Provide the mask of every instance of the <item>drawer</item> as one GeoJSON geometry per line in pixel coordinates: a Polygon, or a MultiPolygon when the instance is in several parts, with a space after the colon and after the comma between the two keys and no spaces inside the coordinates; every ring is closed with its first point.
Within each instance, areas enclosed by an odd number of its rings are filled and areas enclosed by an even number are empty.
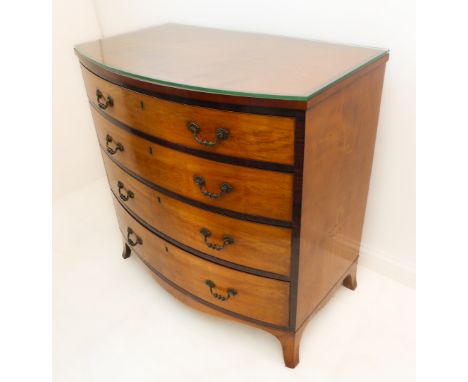
{"type": "Polygon", "coordinates": [[[99,113],[92,109],[94,119],[100,144],[117,161],[141,177],[166,189],[191,199],[213,206],[246,214],[285,221],[290,221],[292,217],[292,193],[293,175],[289,173],[283,173],[221,163],[194,156],[164,147],[145,140],[121,128],[114,125],[102,117],[99,113]]]}
{"type": "Polygon", "coordinates": [[[135,244],[132,248],[149,266],[186,291],[210,303],[233,312],[258,320],[280,326],[288,326],[289,282],[275,280],[242,272],[219,265],[190,254],[172,245],[153,234],[131,217],[120,205],[114,197],[114,202],[121,231],[126,240],[130,245],[135,244]]]}
{"type": "Polygon", "coordinates": [[[243,221],[197,208],[160,193],[143,184],[126,173],[103,154],[104,162],[110,186],[114,194],[134,213],[152,227],[183,244],[217,258],[248,267],[289,277],[290,265],[291,237],[291,229],[243,221]]]}
{"type": "Polygon", "coordinates": [[[220,110],[183,104],[164,100],[132,91],[110,83],[100,78],[83,68],[82,70],[88,96],[91,102],[98,107],[98,103],[102,104],[108,114],[118,120],[130,126],[161,139],[191,148],[230,156],[246,158],[262,161],[292,165],[294,161],[294,119],[289,117],[269,116],[220,110]],[[105,106],[107,97],[112,97],[112,106],[105,106]],[[103,94],[97,101],[97,90],[103,94]]]}

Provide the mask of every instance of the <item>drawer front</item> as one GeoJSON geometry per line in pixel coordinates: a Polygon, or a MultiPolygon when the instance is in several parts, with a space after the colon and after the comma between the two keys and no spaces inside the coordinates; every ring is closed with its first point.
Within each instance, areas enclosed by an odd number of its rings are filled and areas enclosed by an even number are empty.
{"type": "Polygon", "coordinates": [[[112,124],[92,109],[100,145],[117,161],[140,176],[164,188],[189,198],[210,205],[246,214],[286,221],[290,221],[292,217],[292,194],[293,174],[283,173],[231,165],[204,159],[154,144],[112,124]]]}
{"type": "Polygon", "coordinates": [[[100,78],[83,68],[82,70],[88,96],[91,102],[97,106],[100,104],[109,115],[130,126],[161,139],[191,148],[230,156],[246,158],[262,161],[292,165],[294,161],[294,119],[289,117],[268,116],[219,110],[177,103],[160,99],[129,90],[110,83],[100,78]],[[107,97],[111,96],[112,105],[108,105],[107,97]],[[97,90],[100,96],[98,101],[97,90]]]}
{"type": "Polygon", "coordinates": [[[172,245],[153,234],[131,217],[120,205],[114,197],[114,203],[121,232],[134,251],[149,265],[175,284],[194,295],[208,302],[233,312],[258,320],[280,326],[288,326],[288,320],[289,283],[253,275],[221,266],[192,255],[172,245]]]}
{"type": "Polygon", "coordinates": [[[111,189],[130,210],[151,226],[181,243],[207,254],[230,262],[268,272],[289,276],[290,265],[291,229],[272,226],[244,221],[203,210],[184,203],[160,193],[148,187],[126,173],[110,160],[104,153],[103,158],[111,189]]]}

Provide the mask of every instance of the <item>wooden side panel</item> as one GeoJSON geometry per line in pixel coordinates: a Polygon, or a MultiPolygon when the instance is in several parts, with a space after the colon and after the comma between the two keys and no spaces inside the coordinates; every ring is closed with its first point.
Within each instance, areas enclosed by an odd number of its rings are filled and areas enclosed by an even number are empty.
{"type": "Polygon", "coordinates": [[[296,327],[300,327],[348,270],[358,257],[371,171],[385,65],[381,66],[361,77],[323,101],[316,104],[307,112],[304,157],[303,198],[302,205],[296,327]]]}

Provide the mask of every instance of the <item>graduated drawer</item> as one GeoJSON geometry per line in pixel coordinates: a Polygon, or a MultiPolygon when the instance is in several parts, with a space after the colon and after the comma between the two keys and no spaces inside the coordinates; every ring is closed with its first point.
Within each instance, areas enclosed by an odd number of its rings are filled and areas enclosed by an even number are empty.
{"type": "Polygon", "coordinates": [[[291,229],[243,221],[207,211],[187,204],[160,193],[143,184],[123,171],[104,154],[103,158],[110,186],[113,192],[127,208],[155,229],[183,244],[214,257],[240,265],[259,270],[289,277],[290,265],[291,229]]]}
{"type": "Polygon", "coordinates": [[[94,119],[100,144],[107,153],[124,166],[145,179],[173,192],[194,200],[216,207],[251,215],[286,221],[290,221],[292,217],[292,191],[293,175],[291,174],[232,165],[205,159],[171,149],[152,143],[110,123],[97,112],[92,109],[94,119]]]}
{"type": "Polygon", "coordinates": [[[168,243],[149,231],[130,216],[120,205],[114,197],[114,203],[121,232],[134,251],[141,257],[143,261],[157,272],[184,290],[212,304],[250,318],[280,326],[288,326],[289,282],[275,280],[242,272],[219,265],[190,254],[168,243]]]}
{"type": "Polygon", "coordinates": [[[130,126],[164,140],[182,145],[191,148],[230,156],[239,157],[262,161],[292,165],[294,161],[294,119],[289,117],[269,116],[220,110],[172,102],[149,96],[120,87],[100,78],[83,68],[82,70],[88,96],[91,102],[98,107],[102,106],[104,111],[116,119],[130,126]],[[107,97],[111,97],[112,101],[109,105],[107,97]],[[97,91],[100,96],[98,100],[97,91]]]}

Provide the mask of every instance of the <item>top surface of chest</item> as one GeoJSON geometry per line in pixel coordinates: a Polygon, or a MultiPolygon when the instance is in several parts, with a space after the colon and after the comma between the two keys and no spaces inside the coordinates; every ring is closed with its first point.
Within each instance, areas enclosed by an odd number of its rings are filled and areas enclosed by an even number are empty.
{"type": "Polygon", "coordinates": [[[173,24],[164,25],[83,44],[76,47],[78,53],[106,69],[150,82],[187,89],[205,91],[214,93],[291,100],[307,100],[323,89],[355,71],[387,54],[387,50],[327,43],[316,41],[252,33],[229,31],[173,24]]]}

